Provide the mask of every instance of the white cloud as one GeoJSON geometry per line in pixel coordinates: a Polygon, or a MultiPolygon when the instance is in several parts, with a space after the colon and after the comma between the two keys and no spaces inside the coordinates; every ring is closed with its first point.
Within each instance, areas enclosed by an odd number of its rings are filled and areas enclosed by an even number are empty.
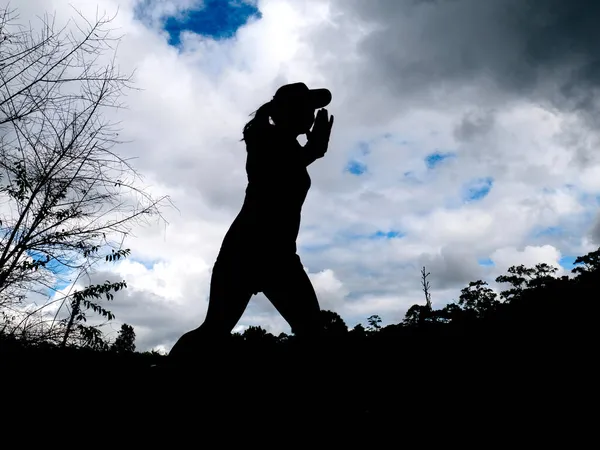
{"type": "Polygon", "coordinates": [[[518,250],[514,248],[500,248],[492,253],[491,258],[495,263],[499,270],[504,272],[511,266],[523,264],[527,267],[532,267],[539,263],[545,263],[556,267],[560,267],[559,262],[561,255],[560,251],[551,245],[545,245],[540,247],[532,246],[526,246],[523,250],[518,250]]]}

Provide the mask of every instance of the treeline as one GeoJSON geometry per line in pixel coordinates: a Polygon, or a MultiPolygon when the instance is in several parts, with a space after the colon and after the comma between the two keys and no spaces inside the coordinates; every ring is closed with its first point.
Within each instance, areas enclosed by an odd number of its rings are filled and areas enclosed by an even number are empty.
{"type": "MultiPolygon", "coordinates": [[[[571,326],[577,327],[592,317],[591,312],[600,296],[600,248],[575,260],[572,276],[565,275],[557,277],[558,268],[542,263],[529,267],[522,265],[510,267],[505,275],[498,276],[495,281],[506,287],[498,294],[491,289],[486,281],[480,280],[473,281],[463,288],[457,300],[439,309],[434,309],[431,302],[430,285],[428,279],[429,274],[424,267],[421,273],[425,302],[410,307],[401,323],[381,327],[381,318],[376,314],[367,319],[368,326],[358,324],[350,329],[337,313],[330,311],[322,311],[323,327],[325,336],[361,338],[424,335],[424,333],[436,334],[441,333],[457,336],[476,331],[503,332],[510,328],[512,334],[549,328],[559,332],[571,326]]],[[[242,333],[232,335],[237,341],[275,343],[284,343],[290,341],[290,336],[283,333],[276,337],[260,327],[251,326],[242,333]]]]}
{"type": "MultiPolygon", "coordinates": [[[[366,318],[367,325],[358,324],[350,329],[340,315],[332,311],[325,310],[321,311],[323,338],[328,342],[356,344],[377,341],[378,345],[405,340],[414,346],[414,338],[421,342],[439,339],[442,335],[445,339],[456,338],[475,339],[483,333],[489,338],[500,338],[503,343],[544,332],[545,339],[550,340],[558,334],[571,333],[575,330],[584,331],[588,321],[593,318],[600,285],[600,248],[576,259],[571,276],[556,277],[557,268],[544,263],[531,267],[520,265],[510,267],[506,274],[496,278],[496,282],[504,285],[505,289],[498,293],[494,292],[484,280],[473,281],[463,288],[457,300],[439,309],[433,309],[428,274],[424,267],[421,272],[421,278],[425,302],[410,307],[401,323],[381,326],[382,320],[377,314],[366,318]]],[[[295,336],[282,333],[276,336],[259,326],[250,326],[241,333],[232,333],[232,344],[265,348],[280,346],[293,342],[295,336]]],[[[94,339],[81,341],[75,346],[98,352],[135,353],[135,331],[129,324],[123,324],[115,341],[110,344],[98,336],[94,339]]],[[[11,342],[19,341],[21,346],[49,347],[55,344],[12,337],[11,342]]],[[[10,339],[0,333],[0,342],[6,344],[10,339]]],[[[158,352],[149,352],[158,358],[158,352]]]]}

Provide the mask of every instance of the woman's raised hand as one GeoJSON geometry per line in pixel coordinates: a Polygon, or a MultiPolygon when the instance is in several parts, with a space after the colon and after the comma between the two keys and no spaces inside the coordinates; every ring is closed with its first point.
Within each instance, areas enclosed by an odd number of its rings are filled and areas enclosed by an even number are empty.
{"type": "Polygon", "coordinates": [[[307,132],[307,141],[313,151],[314,151],[317,158],[323,157],[327,150],[332,127],[334,122],[334,117],[332,114],[329,118],[327,109],[321,108],[317,113],[314,125],[311,131],[307,132]]]}

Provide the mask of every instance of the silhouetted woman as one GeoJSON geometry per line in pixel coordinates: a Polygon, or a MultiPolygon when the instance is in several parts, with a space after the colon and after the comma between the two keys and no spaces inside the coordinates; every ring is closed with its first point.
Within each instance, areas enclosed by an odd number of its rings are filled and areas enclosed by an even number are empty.
{"type": "Polygon", "coordinates": [[[246,168],[248,179],[245,199],[241,210],[226,234],[212,272],[208,310],[204,323],[181,337],[170,352],[170,358],[203,353],[207,348],[220,342],[229,335],[243,314],[252,295],[262,291],[289,324],[294,334],[299,337],[314,337],[319,331],[320,307],[314,290],[297,254],[296,241],[300,225],[302,206],[312,182],[306,167],[326,153],[334,117],[328,118],[327,109],[321,109],[331,102],[331,92],[326,89],[310,89],[303,83],[294,83],[280,87],[272,100],[261,106],[244,128],[243,135],[247,150],[246,168]],[[303,148],[296,139],[302,134],[307,134],[307,143],[303,148]]]}

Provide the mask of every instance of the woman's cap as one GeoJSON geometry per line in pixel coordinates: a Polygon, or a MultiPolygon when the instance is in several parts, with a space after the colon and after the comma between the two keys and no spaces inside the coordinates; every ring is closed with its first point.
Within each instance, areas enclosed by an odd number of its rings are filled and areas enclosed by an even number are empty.
{"type": "Polygon", "coordinates": [[[327,88],[309,89],[303,82],[298,82],[281,86],[276,92],[273,98],[274,103],[289,105],[293,106],[304,103],[305,105],[308,101],[308,104],[315,109],[323,108],[328,105],[332,99],[332,94],[327,88]]]}

